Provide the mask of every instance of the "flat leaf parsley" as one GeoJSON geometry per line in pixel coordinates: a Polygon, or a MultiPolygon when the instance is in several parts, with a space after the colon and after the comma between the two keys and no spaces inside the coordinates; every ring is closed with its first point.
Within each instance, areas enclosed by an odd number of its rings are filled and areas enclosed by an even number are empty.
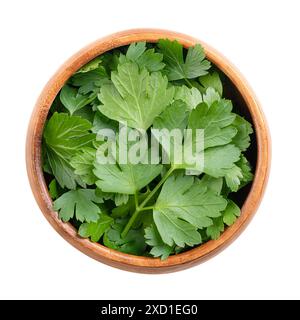
{"type": "Polygon", "coordinates": [[[161,39],[156,44],[140,42],[104,53],[80,68],[63,86],[52,105],[44,128],[42,146],[43,167],[54,209],[62,221],[72,223],[80,236],[127,254],[147,256],[163,259],[220,237],[223,231],[240,217],[240,190],[253,180],[252,168],[248,158],[253,130],[250,119],[236,113],[240,109],[236,100],[231,101],[227,88],[232,85],[223,73],[206,58],[204,50],[200,44],[185,49],[177,40],[161,39]],[[184,159],[180,162],[176,161],[178,157],[184,159]],[[197,147],[202,140],[201,148],[197,147]]]}

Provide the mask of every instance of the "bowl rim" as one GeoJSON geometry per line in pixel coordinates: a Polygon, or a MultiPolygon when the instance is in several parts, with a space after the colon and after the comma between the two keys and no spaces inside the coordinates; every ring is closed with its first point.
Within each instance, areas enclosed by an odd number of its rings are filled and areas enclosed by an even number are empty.
{"type": "Polygon", "coordinates": [[[26,162],[28,177],[33,194],[43,214],[55,230],[67,241],[82,252],[91,257],[110,266],[129,271],[145,273],[165,273],[184,269],[204,261],[220,252],[238,237],[252,219],[261,201],[267,182],[269,173],[271,152],[269,130],[264,116],[256,97],[249,85],[239,71],[221,54],[204,42],[184,34],[172,31],[157,29],[131,29],[111,34],[99,39],[83,48],[66,61],[51,78],[42,91],[33,110],[27,131],[26,150],[26,162]],[[257,142],[257,162],[253,183],[248,195],[241,209],[241,215],[232,226],[228,227],[217,240],[211,240],[199,246],[182,253],[174,255],[163,261],[158,258],[145,257],[126,254],[106,247],[102,245],[80,237],[74,227],[69,223],[65,223],[58,218],[58,213],[52,210],[52,203],[44,177],[42,169],[41,149],[42,133],[49,109],[55,97],[68,78],[82,66],[97,56],[112,49],[138,41],[157,42],[161,37],[179,41],[185,47],[189,47],[199,43],[204,47],[207,59],[216,65],[231,81],[242,96],[251,115],[257,142]]]}

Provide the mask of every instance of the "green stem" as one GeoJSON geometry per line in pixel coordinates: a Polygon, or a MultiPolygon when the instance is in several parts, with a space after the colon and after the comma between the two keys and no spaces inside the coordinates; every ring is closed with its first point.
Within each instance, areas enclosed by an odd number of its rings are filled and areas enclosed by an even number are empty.
{"type": "Polygon", "coordinates": [[[139,205],[138,200],[138,196],[137,192],[136,191],[134,195],[135,205],[136,209],[139,205]]]}
{"type": "Polygon", "coordinates": [[[139,206],[137,206],[135,211],[129,220],[122,233],[121,234],[122,238],[126,237],[127,234],[130,229],[134,223],[137,217],[141,211],[144,211],[145,207],[144,209],[145,206],[148,202],[155,194],[167,179],[172,173],[173,172],[175,168],[172,166],[170,168],[160,181],[155,187],[147,196],[139,206]]]}
{"type": "Polygon", "coordinates": [[[147,206],[149,207],[144,207],[139,210],[140,212],[149,210],[153,210],[154,208],[154,206],[147,206]]]}
{"type": "Polygon", "coordinates": [[[86,105],[92,102],[97,96],[97,95],[98,94],[95,93],[91,94],[90,98],[86,101],[85,105],[86,105]]]}
{"type": "Polygon", "coordinates": [[[191,82],[186,78],[184,79],[186,83],[187,83],[190,88],[194,87],[193,86],[191,82]]]}

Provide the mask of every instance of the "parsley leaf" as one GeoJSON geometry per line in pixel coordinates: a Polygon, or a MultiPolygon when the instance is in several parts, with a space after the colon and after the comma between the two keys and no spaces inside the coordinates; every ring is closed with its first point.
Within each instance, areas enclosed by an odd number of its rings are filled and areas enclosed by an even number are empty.
{"type": "Polygon", "coordinates": [[[85,73],[93,70],[98,68],[102,61],[102,58],[100,57],[96,57],[96,58],[92,60],[79,69],[76,73],[78,74],[79,73],[85,73]]]}
{"type": "Polygon", "coordinates": [[[224,177],[228,171],[228,169],[232,169],[234,167],[234,163],[238,161],[240,157],[240,150],[232,144],[227,144],[229,145],[215,147],[213,148],[209,148],[205,150],[204,157],[204,167],[203,171],[208,174],[215,178],[224,177]]]}
{"type": "Polygon", "coordinates": [[[150,251],[150,254],[155,257],[159,257],[163,260],[167,259],[170,254],[172,253],[173,249],[174,248],[164,243],[159,234],[157,229],[154,225],[148,226],[150,227],[145,228],[145,236],[146,242],[148,245],[152,247],[150,251]]]}
{"type": "Polygon", "coordinates": [[[249,162],[243,154],[242,153],[240,160],[235,164],[238,165],[240,167],[243,175],[242,184],[240,187],[244,186],[245,185],[251,181],[253,180],[253,174],[251,171],[251,166],[249,162]]]}
{"type": "Polygon", "coordinates": [[[70,83],[75,87],[79,87],[78,90],[78,94],[82,94],[83,95],[87,94],[91,92],[98,92],[100,87],[105,84],[111,83],[109,81],[107,73],[104,67],[102,66],[84,73],[77,73],[72,76],[70,80],[70,83]]]}
{"type": "Polygon", "coordinates": [[[192,246],[201,243],[201,235],[197,230],[212,225],[212,217],[217,217],[221,215],[221,211],[225,209],[227,203],[225,199],[209,191],[199,183],[194,183],[196,179],[191,176],[173,175],[165,182],[153,210],[153,218],[159,233],[164,242],[170,246],[174,244],[183,247],[186,245],[192,246]]]}
{"type": "Polygon", "coordinates": [[[225,224],[228,226],[232,225],[240,214],[240,210],[238,206],[231,200],[228,200],[228,203],[223,213],[222,211],[222,216],[213,219],[213,224],[206,229],[206,232],[207,236],[214,240],[218,239],[225,228],[225,224]]]}
{"type": "Polygon", "coordinates": [[[223,179],[221,178],[214,178],[206,174],[200,179],[199,184],[203,184],[207,189],[218,195],[220,195],[222,190],[223,184],[223,179]]]}
{"type": "Polygon", "coordinates": [[[117,132],[119,127],[119,123],[115,121],[108,118],[100,112],[98,110],[95,114],[93,122],[92,132],[96,133],[96,134],[102,129],[111,129],[115,131],[113,132],[117,132]]]}
{"type": "Polygon", "coordinates": [[[156,53],[154,49],[150,49],[146,50],[146,43],[144,42],[139,42],[137,43],[132,43],[129,47],[125,56],[121,54],[119,58],[119,62],[122,64],[128,62],[136,62],[139,66],[141,68],[145,67],[147,70],[151,72],[158,71],[164,68],[165,64],[163,62],[162,64],[163,56],[163,55],[159,53],[156,53]]]}
{"type": "Polygon", "coordinates": [[[203,101],[210,107],[214,102],[219,101],[220,101],[221,98],[217,91],[213,88],[209,87],[203,94],[203,101]]]}
{"type": "Polygon", "coordinates": [[[121,233],[126,223],[127,219],[119,219],[104,233],[104,245],[110,248],[126,253],[138,255],[142,255],[145,251],[146,245],[144,237],[144,232],[142,228],[136,229],[131,229],[128,233],[124,238],[121,237],[121,233]]]}
{"type": "Polygon", "coordinates": [[[214,73],[204,75],[199,78],[199,81],[203,88],[203,93],[209,88],[213,88],[221,97],[223,93],[223,86],[218,73],[216,72],[212,72],[214,73]]]}
{"type": "Polygon", "coordinates": [[[84,187],[84,183],[80,177],[74,173],[73,169],[69,163],[72,157],[80,149],[85,146],[89,146],[95,138],[95,135],[90,133],[91,125],[88,121],[79,117],[55,112],[46,124],[44,131],[45,152],[51,171],[62,188],[66,187],[69,189],[75,189],[77,183],[78,184],[84,187]]]}
{"type": "MultiPolygon", "coordinates": [[[[95,169],[93,171],[95,175],[99,180],[96,181],[96,185],[105,192],[112,192],[126,194],[134,194],[152,181],[156,177],[161,173],[163,167],[162,165],[148,164],[144,164],[140,163],[136,164],[129,163],[127,164],[120,164],[116,158],[116,163],[111,164],[109,163],[105,164],[95,161],[94,165],[95,169]]],[[[108,143],[104,143],[98,150],[99,154],[101,152],[105,152],[107,144],[108,143]]]]}
{"type": "Polygon", "coordinates": [[[72,190],[65,193],[53,202],[53,209],[59,212],[59,217],[64,221],[68,221],[75,216],[77,220],[81,221],[94,222],[98,221],[100,211],[101,211],[98,205],[94,203],[103,203],[103,199],[95,195],[95,189],[79,189],[75,190],[72,190]]]}
{"type": "Polygon", "coordinates": [[[90,237],[93,242],[98,242],[103,235],[109,228],[113,222],[114,221],[111,217],[104,213],[100,213],[99,216],[98,220],[95,222],[85,223],[81,224],[80,228],[79,228],[78,232],[80,236],[86,238],[90,237]]]}
{"type": "Polygon", "coordinates": [[[129,200],[129,195],[127,194],[122,194],[116,193],[114,197],[114,201],[116,206],[120,206],[126,204],[129,200]]]}
{"type": "Polygon", "coordinates": [[[130,60],[135,62],[145,51],[146,49],[146,42],[139,42],[137,43],[133,43],[129,46],[126,54],[126,58],[127,58],[130,60]]]}
{"type": "Polygon", "coordinates": [[[233,224],[240,215],[240,209],[232,200],[228,200],[228,203],[226,208],[223,214],[223,220],[225,224],[229,226],[233,224]]]}
{"type": "Polygon", "coordinates": [[[166,69],[169,80],[191,79],[207,74],[207,71],[210,67],[210,62],[204,59],[205,57],[204,51],[201,45],[197,44],[193,47],[189,47],[185,61],[183,55],[183,46],[176,41],[171,41],[167,39],[163,39],[158,41],[158,46],[163,55],[164,59],[163,61],[166,63],[166,69]]]}
{"type": "Polygon", "coordinates": [[[140,70],[136,63],[131,62],[119,65],[118,72],[112,72],[112,79],[113,85],[108,85],[102,86],[99,98],[103,105],[99,105],[99,110],[106,116],[111,119],[124,123],[133,128],[144,129],[148,129],[151,125],[155,117],[159,115],[173,99],[174,91],[173,87],[168,88],[168,79],[158,72],[150,73],[145,69],[140,70]]]}
{"type": "Polygon", "coordinates": [[[199,90],[196,88],[195,87],[189,88],[184,85],[182,86],[176,86],[175,89],[175,94],[174,99],[177,100],[181,100],[185,102],[188,107],[188,110],[191,110],[198,106],[202,101],[202,96],[199,90]]]}
{"type": "Polygon", "coordinates": [[[165,109],[159,116],[154,119],[153,126],[154,129],[167,129],[171,131],[172,130],[176,128],[180,129],[182,131],[186,128],[188,119],[188,113],[186,110],[186,105],[180,101],[175,101],[165,109]]]}
{"type": "Polygon", "coordinates": [[[233,125],[237,128],[237,133],[235,137],[233,139],[233,143],[243,151],[245,151],[250,145],[250,136],[253,132],[253,130],[251,124],[246,120],[242,117],[238,115],[236,115],[233,125]]]}
{"type": "Polygon", "coordinates": [[[239,188],[240,183],[243,178],[243,175],[241,169],[236,165],[232,165],[234,166],[230,168],[225,170],[225,180],[227,185],[230,189],[232,191],[236,192],[239,188]]]}
{"type": "Polygon", "coordinates": [[[253,180],[253,174],[251,173],[251,169],[250,165],[248,161],[244,155],[241,155],[240,160],[236,162],[234,166],[230,169],[226,170],[225,179],[227,185],[231,191],[236,192],[242,187],[246,185],[248,183],[253,180]]]}
{"type": "Polygon", "coordinates": [[[86,96],[79,94],[77,90],[68,85],[65,85],[61,90],[60,95],[60,99],[62,103],[65,107],[69,111],[71,115],[76,111],[82,108],[88,104],[92,102],[91,101],[95,99],[96,95],[86,96]]]}
{"type": "Polygon", "coordinates": [[[51,181],[49,185],[49,193],[52,199],[54,199],[58,198],[59,195],[57,183],[55,179],[51,180],[51,181]]]}
{"type": "Polygon", "coordinates": [[[96,156],[96,149],[89,147],[83,147],[76,155],[72,157],[70,163],[71,165],[74,169],[74,173],[79,176],[80,176],[83,182],[89,185],[94,185],[97,179],[94,174],[93,171],[94,167],[94,163],[96,156]]]}
{"type": "Polygon", "coordinates": [[[156,118],[154,120],[153,125],[153,129],[157,129],[161,130],[158,134],[154,131],[152,132],[153,136],[161,145],[165,154],[168,158],[171,163],[174,163],[175,157],[174,151],[179,142],[181,145],[184,141],[178,141],[178,139],[172,139],[169,142],[169,133],[175,129],[179,129],[183,135],[183,130],[186,128],[188,120],[188,113],[186,110],[186,104],[179,100],[175,101],[169,106],[156,118]]]}
{"type": "Polygon", "coordinates": [[[222,100],[213,103],[209,108],[206,103],[202,103],[195,109],[190,113],[189,122],[189,128],[194,129],[204,129],[204,149],[211,147],[223,145],[230,143],[235,135],[237,134],[237,130],[234,126],[230,126],[233,122],[235,118],[235,114],[231,113],[232,107],[231,103],[227,100],[222,100]]]}
{"type": "Polygon", "coordinates": [[[213,224],[206,229],[206,232],[207,236],[214,240],[218,239],[220,236],[220,235],[224,230],[224,226],[223,217],[213,218],[213,224]]]}

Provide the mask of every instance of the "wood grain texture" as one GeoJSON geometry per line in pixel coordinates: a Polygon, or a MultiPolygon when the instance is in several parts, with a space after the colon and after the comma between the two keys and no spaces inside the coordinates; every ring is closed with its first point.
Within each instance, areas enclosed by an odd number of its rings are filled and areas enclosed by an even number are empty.
{"type": "Polygon", "coordinates": [[[270,167],[270,140],[266,121],[253,92],[243,77],[231,63],[219,53],[203,42],[189,36],[179,33],[164,30],[150,29],[135,29],[116,33],[98,40],[82,49],[63,64],[46,85],[39,97],[32,114],[28,129],[26,147],[26,160],[28,176],[33,193],[38,204],[45,217],[57,232],[72,245],[89,256],[108,265],[129,271],[145,273],[164,273],[182,270],[205,261],[218,253],[231,243],[243,231],[254,215],[261,201],[267,181],[270,167]],[[186,48],[201,43],[205,50],[207,58],[226,74],[243,98],[251,115],[257,140],[257,162],[254,180],[248,196],[241,209],[241,215],[233,225],[226,229],[219,239],[210,241],[189,251],[172,256],[163,261],[157,258],[140,257],[119,252],[80,237],[74,227],[69,223],[62,222],[58,217],[57,213],[52,210],[52,203],[43,175],[41,159],[41,141],[44,124],[50,107],[55,97],[61,88],[71,75],[81,67],[97,56],[111,49],[139,41],[157,42],[161,38],[177,39],[186,48]]]}

